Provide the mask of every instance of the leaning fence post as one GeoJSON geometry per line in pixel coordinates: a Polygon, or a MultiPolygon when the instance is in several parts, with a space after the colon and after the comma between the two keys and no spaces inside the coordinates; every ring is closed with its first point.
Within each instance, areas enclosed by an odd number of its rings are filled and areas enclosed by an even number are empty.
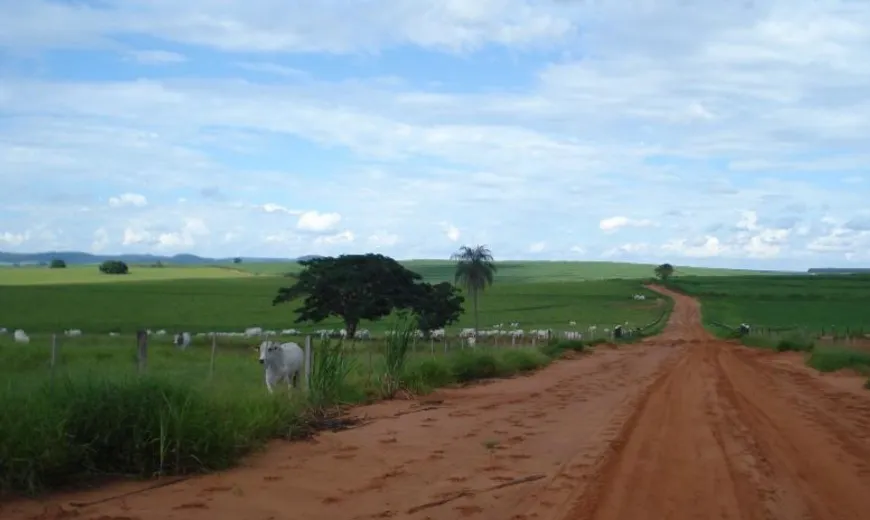
{"type": "Polygon", "coordinates": [[[137,364],[138,372],[140,375],[145,373],[147,366],[147,359],[148,337],[147,331],[141,329],[137,331],[137,364]]]}
{"type": "Polygon", "coordinates": [[[55,376],[55,370],[57,359],[57,338],[56,334],[52,334],[51,347],[50,375],[50,383],[53,388],[55,376]]]}
{"type": "Polygon", "coordinates": [[[311,336],[309,335],[305,337],[304,357],[304,361],[305,383],[306,390],[310,390],[310,382],[312,365],[311,360],[311,336]]]}
{"type": "Polygon", "coordinates": [[[212,334],[212,346],[211,350],[210,369],[210,377],[213,378],[215,370],[215,363],[217,343],[216,337],[217,338],[216,334],[212,334]]]}

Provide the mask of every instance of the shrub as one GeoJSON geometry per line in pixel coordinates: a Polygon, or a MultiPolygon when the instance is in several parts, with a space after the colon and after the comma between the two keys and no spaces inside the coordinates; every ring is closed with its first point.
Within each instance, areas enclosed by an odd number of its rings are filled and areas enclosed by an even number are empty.
{"type": "Polygon", "coordinates": [[[865,352],[842,347],[820,347],[812,350],[807,360],[807,364],[813,368],[822,372],[831,372],[846,368],[852,368],[864,371],[870,369],[870,353],[865,352]]]}
{"type": "Polygon", "coordinates": [[[453,374],[457,382],[467,382],[475,380],[495,377],[499,375],[499,366],[498,361],[493,354],[485,351],[477,350],[463,350],[456,354],[451,360],[453,374]]]}
{"type": "Polygon", "coordinates": [[[105,274],[129,274],[129,267],[125,262],[117,260],[108,260],[99,265],[99,271],[105,274]]]}
{"type": "Polygon", "coordinates": [[[546,365],[550,362],[550,358],[538,350],[532,350],[522,349],[520,350],[508,350],[503,353],[501,357],[505,372],[507,374],[527,372],[534,370],[546,365]]]}
{"type": "MultiPolygon", "coordinates": [[[[561,356],[563,352],[570,350],[577,352],[583,352],[588,345],[581,340],[558,340],[547,344],[540,347],[539,351],[549,358],[556,358],[561,356]]],[[[602,343],[606,343],[607,340],[600,338],[589,343],[589,345],[594,345],[602,343]]]]}
{"type": "Polygon", "coordinates": [[[790,335],[779,340],[776,345],[776,350],[779,352],[791,351],[802,352],[808,352],[813,350],[814,345],[814,341],[811,339],[797,335],[790,335]]]}
{"type": "Polygon", "coordinates": [[[438,387],[442,387],[456,382],[456,378],[449,363],[445,360],[439,359],[427,359],[407,368],[403,376],[403,380],[408,387],[416,392],[424,393],[438,387]]]}
{"type": "Polygon", "coordinates": [[[58,268],[65,268],[68,266],[67,265],[64,260],[60,259],[52,259],[49,265],[49,268],[57,269],[58,268]]]}

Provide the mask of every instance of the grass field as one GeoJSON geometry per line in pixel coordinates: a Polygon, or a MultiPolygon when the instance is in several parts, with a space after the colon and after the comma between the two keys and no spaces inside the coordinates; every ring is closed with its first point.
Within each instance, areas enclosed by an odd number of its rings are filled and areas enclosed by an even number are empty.
{"type": "MultiPolygon", "coordinates": [[[[496,262],[499,270],[495,280],[499,283],[557,282],[624,278],[637,279],[651,276],[656,265],[614,262],[515,261],[496,262]]],[[[422,275],[428,281],[453,281],[454,264],[446,260],[408,260],[401,262],[405,267],[422,275]]],[[[255,274],[278,275],[288,273],[292,274],[300,271],[301,266],[295,263],[264,263],[228,264],[227,267],[244,270],[255,274]]],[[[676,266],[675,276],[726,276],[771,274],[757,271],[676,266]]]]}
{"type": "Polygon", "coordinates": [[[86,284],[126,282],[157,281],[188,279],[204,279],[249,278],[252,274],[245,271],[218,266],[197,266],[185,267],[175,266],[159,267],[130,265],[130,272],[125,275],[109,275],[99,272],[97,265],[77,265],[59,269],[51,269],[47,267],[0,267],[0,286],[54,285],[59,284],[86,284]]]}
{"type": "Polygon", "coordinates": [[[722,278],[711,277],[677,278],[672,281],[673,285],[686,293],[700,298],[703,304],[704,319],[734,326],[744,322],[758,328],[782,331],[793,329],[819,335],[830,334],[832,330],[843,334],[846,330],[870,332],[870,275],[842,275],[822,276],[809,276],[732,277],[722,278]]]}
{"type": "MultiPolygon", "coordinates": [[[[340,320],[332,319],[316,325],[302,326],[294,324],[296,304],[272,306],[271,301],[279,287],[291,281],[280,277],[263,276],[228,279],[195,279],[148,281],[133,284],[119,283],[73,284],[10,286],[0,288],[1,328],[21,328],[29,333],[58,332],[72,328],[83,330],[86,334],[116,332],[133,333],[137,328],[166,329],[172,331],[206,332],[211,331],[239,331],[255,326],[271,329],[297,328],[309,331],[322,328],[341,328],[340,320]]],[[[634,325],[649,323],[662,313],[661,303],[636,280],[606,280],[593,282],[496,284],[483,295],[480,304],[481,327],[518,321],[525,330],[541,328],[567,329],[569,320],[578,322],[578,326],[599,325],[610,326],[627,321],[634,325]],[[650,295],[646,301],[636,301],[631,298],[636,292],[650,295]]],[[[472,317],[468,312],[454,328],[472,326],[472,317]]],[[[383,323],[365,323],[361,326],[375,332],[383,330],[383,323]]]]}

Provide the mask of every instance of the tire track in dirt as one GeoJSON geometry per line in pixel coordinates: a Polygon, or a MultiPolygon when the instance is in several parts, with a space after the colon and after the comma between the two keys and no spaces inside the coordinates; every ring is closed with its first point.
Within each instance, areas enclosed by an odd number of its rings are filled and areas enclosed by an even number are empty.
{"type": "Polygon", "coordinates": [[[649,394],[623,433],[625,442],[595,470],[595,484],[579,493],[570,510],[557,519],[567,520],[752,519],[858,520],[868,518],[870,503],[870,436],[866,427],[870,418],[870,396],[838,391],[808,372],[775,366],[770,357],[709,336],[701,325],[698,302],[685,296],[656,287],[676,300],[674,315],[660,341],[670,341],[680,336],[690,340],[673,369],[650,387],[649,394]]]}

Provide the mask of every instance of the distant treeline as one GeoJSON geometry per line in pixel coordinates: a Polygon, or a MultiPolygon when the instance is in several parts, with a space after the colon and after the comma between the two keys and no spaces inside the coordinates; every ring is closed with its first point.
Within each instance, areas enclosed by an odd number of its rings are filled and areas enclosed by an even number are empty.
{"type": "Polygon", "coordinates": [[[810,268],[807,273],[814,274],[870,274],[870,268],[810,268]]]}

